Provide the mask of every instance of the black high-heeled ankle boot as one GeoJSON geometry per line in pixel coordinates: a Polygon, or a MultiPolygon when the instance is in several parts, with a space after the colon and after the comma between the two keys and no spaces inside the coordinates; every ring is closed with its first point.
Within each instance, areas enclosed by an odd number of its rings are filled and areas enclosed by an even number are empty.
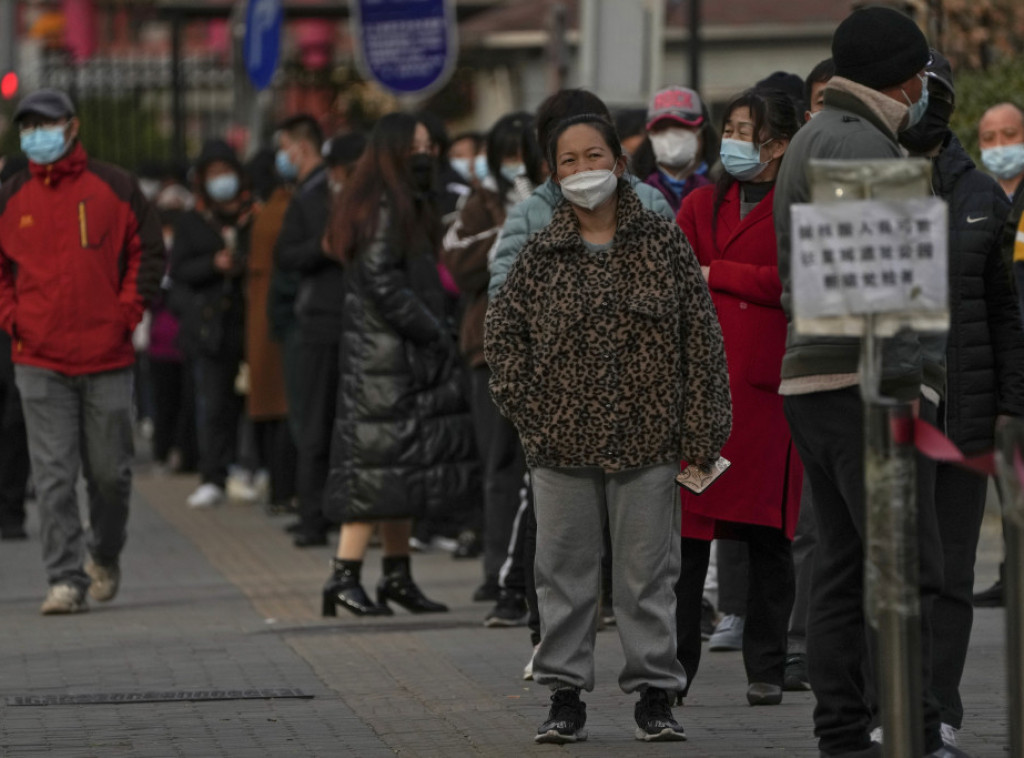
{"type": "Polygon", "coordinates": [[[332,572],[323,589],[322,602],[322,615],[326,617],[336,617],[336,608],[340,605],[358,616],[375,616],[392,615],[392,610],[385,605],[374,604],[360,584],[360,575],[362,562],[345,560],[334,558],[332,562],[332,572]]]}
{"type": "Polygon", "coordinates": [[[412,613],[424,613],[447,612],[449,608],[442,604],[429,600],[411,578],[409,556],[383,557],[383,575],[377,587],[377,601],[380,607],[387,607],[387,601],[392,601],[412,613]]]}

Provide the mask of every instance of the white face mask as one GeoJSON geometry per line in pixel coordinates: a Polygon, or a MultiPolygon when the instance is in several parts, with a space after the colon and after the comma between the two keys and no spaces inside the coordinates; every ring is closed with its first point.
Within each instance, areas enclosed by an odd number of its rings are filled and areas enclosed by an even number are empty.
{"type": "Polygon", "coordinates": [[[690,130],[679,128],[669,128],[649,135],[654,154],[659,164],[673,168],[684,168],[693,164],[696,158],[699,145],[696,133],[690,130]]]}
{"type": "Polygon", "coordinates": [[[618,177],[610,170],[590,170],[576,173],[564,178],[559,181],[563,196],[574,205],[592,210],[603,204],[615,193],[618,185],[618,177]]]}

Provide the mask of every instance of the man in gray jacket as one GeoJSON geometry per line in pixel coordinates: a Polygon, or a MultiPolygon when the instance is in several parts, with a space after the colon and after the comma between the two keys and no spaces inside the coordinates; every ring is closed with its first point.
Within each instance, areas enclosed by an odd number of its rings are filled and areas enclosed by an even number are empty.
{"type": "MultiPolygon", "coordinates": [[[[858,385],[859,339],[797,335],[791,322],[779,388],[793,435],[812,488],[820,541],[814,568],[807,645],[809,679],[816,696],[815,731],[822,756],[881,756],[881,746],[869,739],[870,713],[865,700],[864,661],[868,659],[867,630],[863,608],[865,515],[863,408],[858,385]]],[[[813,159],[898,159],[903,157],[896,135],[918,121],[927,107],[925,72],[930,56],[927,40],[912,20],[892,8],[870,7],[855,11],[838,26],[831,44],[836,73],[825,89],[825,109],[799,132],[791,142],[776,185],[775,212],[783,306],[792,320],[790,241],[790,206],[811,201],[807,162],[813,159]]],[[[931,606],[942,581],[942,554],[934,508],[934,466],[918,456],[922,684],[924,695],[924,744],[929,755],[964,755],[955,749],[942,746],[939,713],[931,689],[931,606]]],[[[923,418],[933,419],[944,383],[944,338],[903,331],[884,342],[881,394],[913,404],[923,418]]]]}

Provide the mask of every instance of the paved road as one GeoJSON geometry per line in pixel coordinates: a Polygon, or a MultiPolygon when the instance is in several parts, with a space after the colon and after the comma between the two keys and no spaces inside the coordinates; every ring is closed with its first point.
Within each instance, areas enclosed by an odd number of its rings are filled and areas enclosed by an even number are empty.
{"type": "MultiPolygon", "coordinates": [[[[676,711],[689,736],[689,742],[650,746],[633,740],[632,698],[615,686],[621,655],[614,630],[598,634],[598,688],[587,697],[590,741],[569,747],[534,746],[531,735],[547,711],[546,691],[519,678],[531,646],[525,629],[489,630],[480,624],[487,607],[468,600],[480,577],[477,562],[454,561],[445,553],[415,556],[413,571],[428,594],[451,605],[452,613],[425,618],[401,613],[387,620],[321,619],[318,591],[328,572],[329,548],[296,551],[282,532],[283,518],[267,516],[260,507],[232,504],[206,511],[189,511],[183,501],[196,483],[193,478],[138,474],[122,592],[114,602],[73,617],[41,617],[37,612],[45,587],[33,513],[28,543],[0,543],[0,746],[1,756],[244,758],[307,756],[521,756],[526,755],[635,756],[817,756],[811,728],[812,694],[788,694],[781,707],[749,708],[744,701],[745,682],[739,653],[709,653],[686,706],[676,711]],[[273,693],[306,697],[164,702],[115,702],[127,696],[217,696],[227,691],[236,695],[273,693]],[[99,696],[96,704],[15,705],[60,696],[99,696]]],[[[1002,611],[979,611],[963,689],[967,715],[960,745],[982,758],[1007,754],[1002,611]]],[[[998,521],[986,521],[977,585],[990,585],[999,555],[998,521]]],[[[379,574],[379,552],[371,550],[363,576],[371,587],[379,574]]]]}

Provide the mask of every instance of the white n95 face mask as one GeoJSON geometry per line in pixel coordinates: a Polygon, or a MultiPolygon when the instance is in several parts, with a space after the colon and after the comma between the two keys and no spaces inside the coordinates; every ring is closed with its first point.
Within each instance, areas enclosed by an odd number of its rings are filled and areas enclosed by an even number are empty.
{"type": "Polygon", "coordinates": [[[592,210],[603,204],[617,190],[618,178],[612,170],[593,170],[575,173],[559,181],[563,196],[573,205],[592,210]]]}
{"type": "Polygon", "coordinates": [[[698,139],[695,132],[681,128],[670,128],[660,132],[651,134],[649,136],[654,154],[658,163],[672,168],[683,168],[692,164],[697,156],[698,146],[698,139]]]}

